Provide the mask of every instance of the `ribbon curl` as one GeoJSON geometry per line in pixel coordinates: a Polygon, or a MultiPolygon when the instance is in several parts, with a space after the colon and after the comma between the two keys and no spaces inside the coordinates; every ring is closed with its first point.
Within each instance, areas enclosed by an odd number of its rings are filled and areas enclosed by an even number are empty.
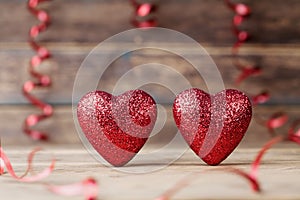
{"type": "Polygon", "coordinates": [[[241,46],[249,39],[250,35],[247,30],[240,30],[239,28],[245,20],[249,17],[251,13],[251,9],[248,5],[241,3],[233,3],[229,0],[224,0],[226,4],[230,9],[234,11],[235,14],[232,21],[232,31],[236,38],[237,39],[232,48],[232,53],[234,57],[233,63],[238,70],[242,72],[240,74],[238,77],[235,82],[238,85],[243,81],[249,77],[251,76],[258,75],[262,73],[261,67],[257,66],[250,65],[246,65],[242,64],[238,58],[239,51],[241,46]]]}
{"type": "Polygon", "coordinates": [[[56,194],[64,196],[84,195],[84,196],[86,200],[94,200],[96,199],[99,192],[98,185],[96,180],[92,178],[88,178],[78,183],[73,183],[75,184],[57,186],[55,185],[46,185],[47,189],[53,193],[56,194]]]}
{"type": "Polygon", "coordinates": [[[300,123],[300,119],[296,119],[292,124],[288,132],[288,140],[296,143],[300,145],[300,128],[296,129],[298,125],[299,127],[300,123]]]}
{"type": "Polygon", "coordinates": [[[150,1],[145,3],[140,2],[137,0],[131,0],[131,2],[134,8],[134,13],[133,17],[131,21],[132,25],[138,28],[144,28],[153,27],[157,26],[157,20],[154,14],[155,13],[157,9],[157,5],[156,5],[150,1]]]}
{"type": "MultiPolygon", "coordinates": [[[[17,176],[7,155],[5,153],[1,146],[0,149],[0,176],[4,174],[4,167],[6,167],[8,174],[10,174],[12,178],[20,182],[36,182],[41,180],[49,176],[53,172],[55,165],[55,159],[52,159],[50,166],[45,169],[41,172],[32,176],[28,177],[28,173],[32,170],[32,164],[35,154],[41,150],[39,147],[34,149],[29,153],[27,161],[27,167],[25,171],[22,176],[17,176]]],[[[92,178],[88,178],[80,182],[68,185],[62,185],[60,186],[47,184],[43,184],[48,190],[56,194],[64,196],[68,196],[83,195],[88,200],[95,200],[98,194],[98,185],[96,180],[92,178]]]]}
{"type": "MultiPolygon", "coordinates": [[[[262,69],[258,66],[246,65],[241,64],[238,58],[239,51],[241,46],[249,39],[250,35],[247,30],[240,30],[239,27],[246,19],[250,17],[251,13],[251,7],[243,3],[233,3],[229,0],[223,0],[229,8],[235,12],[232,22],[233,32],[237,39],[232,48],[233,62],[236,68],[241,72],[235,81],[236,84],[238,85],[246,79],[251,76],[258,75],[262,73],[262,69]]],[[[284,113],[273,113],[264,125],[267,127],[271,135],[274,136],[274,129],[278,128],[282,126],[287,122],[288,116],[284,113]]],[[[252,95],[251,99],[254,106],[260,104],[266,103],[270,99],[270,95],[268,91],[262,91],[260,94],[252,95]]]]}
{"type": "MultiPolygon", "coordinates": [[[[248,173],[238,168],[232,167],[218,167],[214,169],[209,169],[202,171],[205,172],[210,172],[214,171],[229,172],[237,175],[247,180],[250,184],[253,191],[258,193],[261,192],[261,187],[258,178],[258,170],[261,163],[263,157],[270,148],[276,144],[284,140],[284,137],[280,136],[276,136],[278,137],[273,138],[265,144],[257,154],[254,160],[251,165],[250,172],[248,173]]],[[[162,195],[155,199],[156,200],[168,200],[178,192],[189,185],[195,178],[196,173],[195,172],[186,176],[175,184],[175,185],[165,192],[162,195]]],[[[300,124],[300,119],[299,122],[300,124]]]]}
{"type": "Polygon", "coordinates": [[[1,176],[4,172],[4,166],[6,167],[7,171],[11,176],[13,178],[18,181],[23,182],[35,182],[43,179],[47,177],[51,174],[54,169],[55,165],[55,159],[52,159],[52,161],[49,167],[48,167],[41,172],[33,176],[29,177],[27,177],[28,172],[32,169],[32,165],[33,159],[36,153],[41,150],[41,148],[37,148],[30,152],[30,153],[28,156],[28,163],[27,168],[24,173],[23,175],[19,176],[16,175],[11,163],[9,159],[2,148],[1,146],[0,148],[0,153],[1,157],[0,158],[0,162],[4,164],[1,164],[0,167],[0,174],[1,176]]]}
{"type": "Polygon", "coordinates": [[[27,4],[28,9],[40,22],[40,23],[31,27],[29,34],[29,43],[32,48],[36,53],[31,59],[29,65],[29,72],[32,77],[36,79],[36,81],[30,80],[24,83],[22,90],[23,90],[23,94],[31,104],[38,108],[43,112],[40,114],[31,114],[25,119],[23,128],[24,132],[34,140],[47,140],[48,138],[47,134],[37,130],[33,130],[32,127],[39,123],[41,121],[49,117],[53,114],[53,110],[52,106],[46,103],[34,96],[31,92],[36,88],[48,88],[51,84],[51,80],[49,76],[38,72],[36,70],[45,60],[50,58],[51,54],[47,48],[40,45],[34,40],[38,37],[40,33],[46,30],[50,24],[50,18],[48,14],[45,10],[37,9],[38,4],[50,0],[29,0],[27,4]]]}

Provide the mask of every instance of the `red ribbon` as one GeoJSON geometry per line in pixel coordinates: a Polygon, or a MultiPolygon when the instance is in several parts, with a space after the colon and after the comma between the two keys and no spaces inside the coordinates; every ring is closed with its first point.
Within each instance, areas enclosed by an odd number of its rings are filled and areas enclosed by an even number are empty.
{"type": "MultiPolygon", "coordinates": [[[[250,172],[248,173],[240,169],[232,167],[218,167],[215,169],[209,169],[204,171],[223,171],[233,173],[245,179],[250,183],[251,187],[254,192],[261,192],[261,188],[260,184],[258,180],[258,170],[261,163],[263,157],[270,148],[276,144],[282,141],[283,141],[284,137],[280,136],[276,136],[278,137],[273,138],[264,145],[258,153],[256,157],[252,163],[251,166],[250,172]]],[[[195,178],[196,173],[191,173],[178,182],[171,188],[164,193],[155,200],[168,200],[178,192],[190,184],[190,182],[194,180],[195,178]]],[[[299,119],[298,123],[300,124],[300,120],[299,119]]]]}
{"type": "Polygon", "coordinates": [[[240,75],[238,77],[235,82],[238,85],[246,79],[251,76],[258,75],[262,73],[261,68],[257,67],[249,66],[250,67],[244,66],[246,67],[241,67],[240,71],[241,71],[240,75]]]}
{"type": "Polygon", "coordinates": [[[288,132],[288,139],[291,141],[296,143],[300,145],[300,128],[296,129],[298,125],[299,127],[300,123],[300,119],[298,119],[294,121],[291,126],[288,132]]]}
{"type": "Polygon", "coordinates": [[[240,30],[239,28],[246,19],[250,16],[251,12],[251,10],[249,6],[245,4],[239,3],[233,3],[229,0],[224,0],[226,4],[230,9],[234,11],[235,14],[232,21],[232,30],[237,40],[234,44],[232,48],[232,53],[234,57],[234,58],[233,62],[237,69],[241,71],[240,75],[238,77],[235,82],[239,84],[250,76],[257,75],[261,74],[261,68],[257,66],[251,66],[241,64],[238,58],[238,54],[241,46],[248,40],[250,36],[248,32],[245,30],[240,30]]]}
{"type": "Polygon", "coordinates": [[[262,92],[252,97],[252,101],[253,105],[255,105],[262,104],[266,102],[270,99],[270,95],[269,92],[265,91],[262,92]]]}
{"type": "Polygon", "coordinates": [[[84,195],[85,199],[90,200],[95,200],[98,194],[99,190],[98,185],[95,179],[91,178],[88,178],[88,179],[81,181],[81,182],[68,185],[54,186],[56,185],[47,185],[46,187],[52,192],[59,195],[65,196],[84,195]]]}
{"type": "MultiPolygon", "coordinates": [[[[0,146],[0,175],[4,175],[4,167],[6,167],[7,171],[11,176],[13,178],[18,181],[23,182],[35,182],[43,179],[49,176],[53,172],[55,165],[55,159],[52,159],[50,166],[45,169],[41,172],[33,176],[27,177],[28,173],[32,170],[32,164],[34,157],[37,152],[41,150],[41,148],[36,148],[29,153],[27,163],[28,163],[27,167],[25,171],[22,176],[17,176],[8,157],[0,146]]],[[[58,186],[46,184],[46,188],[52,192],[56,194],[65,196],[84,195],[87,200],[93,200],[97,198],[98,192],[98,185],[96,181],[92,178],[88,178],[78,183],[68,185],[58,186]]]]}
{"type": "Polygon", "coordinates": [[[258,169],[260,165],[263,155],[274,145],[282,141],[283,139],[283,137],[282,136],[278,136],[273,138],[264,145],[261,149],[257,155],[255,159],[252,163],[251,167],[251,171],[249,175],[252,178],[256,180],[257,180],[258,174],[258,169]]]}
{"type": "Polygon", "coordinates": [[[281,127],[288,121],[288,117],[285,113],[281,112],[277,112],[277,113],[272,114],[268,121],[266,123],[267,128],[268,128],[270,133],[274,134],[274,130],[277,128],[281,127]]]}
{"type": "MultiPolygon", "coordinates": [[[[237,69],[241,71],[240,75],[238,77],[235,82],[239,84],[249,77],[252,76],[261,74],[262,72],[261,68],[256,66],[250,66],[242,65],[237,58],[240,47],[247,41],[249,37],[249,33],[244,30],[239,30],[239,26],[243,23],[245,19],[249,17],[251,13],[251,9],[248,5],[240,3],[233,3],[229,0],[224,0],[228,7],[234,11],[235,15],[233,18],[233,32],[237,38],[237,40],[234,44],[232,49],[232,53],[235,59],[233,61],[237,69]]],[[[267,121],[265,124],[271,134],[274,135],[274,129],[278,128],[282,126],[287,122],[288,116],[283,113],[274,113],[267,121]]],[[[264,91],[251,97],[253,105],[261,104],[267,102],[270,98],[270,94],[266,91],[264,91]]]]}
{"type": "Polygon", "coordinates": [[[15,179],[21,182],[35,182],[43,179],[47,177],[51,174],[54,169],[55,163],[55,159],[53,159],[49,167],[48,167],[43,171],[42,172],[30,177],[27,177],[28,172],[31,170],[32,166],[32,162],[34,157],[37,152],[41,150],[41,148],[37,148],[35,149],[29,154],[28,159],[28,163],[27,168],[23,175],[19,176],[16,175],[11,163],[9,159],[4,152],[1,146],[0,149],[0,156],[1,154],[0,160],[2,164],[0,166],[0,175],[4,173],[4,166],[5,166],[9,174],[15,179]]]}
{"type": "Polygon", "coordinates": [[[47,140],[48,136],[44,133],[33,129],[31,127],[36,125],[41,121],[51,116],[53,112],[52,106],[44,102],[30,93],[36,88],[45,88],[51,86],[51,80],[49,76],[40,73],[35,70],[40,64],[51,56],[51,55],[48,49],[39,45],[35,40],[38,35],[42,32],[46,30],[50,23],[50,18],[46,11],[37,9],[38,4],[45,1],[51,1],[49,0],[29,0],[27,5],[29,10],[40,22],[40,23],[31,27],[29,34],[29,43],[32,48],[36,53],[31,59],[29,65],[29,72],[32,77],[36,79],[35,81],[30,80],[24,83],[23,88],[23,93],[30,103],[31,103],[43,112],[40,114],[32,114],[28,116],[25,120],[23,129],[25,133],[35,140],[47,140]]]}
{"type": "Polygon", "coordinates": [[[137,0],[131,0],[131,2],[134,8],[134,15],[131,21],[131,22],[135,27],[142,28],[154,27],[157,26],[157,20],[154,14],[157,9],[157,5],[154,4],[150,2],[144,3],[141,2],[141,3],[137,0]]]}

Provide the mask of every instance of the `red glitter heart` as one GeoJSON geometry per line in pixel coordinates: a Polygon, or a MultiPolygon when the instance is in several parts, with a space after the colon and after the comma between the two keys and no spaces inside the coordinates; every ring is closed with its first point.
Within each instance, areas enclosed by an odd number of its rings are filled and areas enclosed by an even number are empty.
{"type": "Polygon", "coordinates": [[[210,95],[201,90],[196,88],[192,88],[184,91],[177,95],[173,105],[173,115],[176,124],[184,138],[194,152],[205,162],[210,165],[217,165],[227,158],[238,145],[242,139],[250,123],[252,114],[252,107],[249,98],[243,93],[239,91],[230,89],[222,91],[214,95],[210,95]]]}
{"type": "Polygon", "coordinates": [[[133,158],[143,146],[147,140],[155,124],[157,113],[155,102],[152,97],[142,90],[132,90],[118,96],[114,96],[103,91],[94,91],[87,94],[80,99],[77,109],[77,117],[82,130],[89,142],[100,155],[111,164],[115,166],[123,166],[133,158]]]}

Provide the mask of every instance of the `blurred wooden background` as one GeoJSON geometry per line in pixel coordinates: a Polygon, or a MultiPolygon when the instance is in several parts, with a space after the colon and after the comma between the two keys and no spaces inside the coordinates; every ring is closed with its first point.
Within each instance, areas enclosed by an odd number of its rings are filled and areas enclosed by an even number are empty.
{"type": "MultiPolygon", "coordinates": [[[[113,35],[131,28],[130,20],[133,10],[129,1],[113,0],[55,0],[50,2],[42,4],[41,7],[48,10],[52,18],[52,26],[37,39],[51,50],[53,58],[45,63],[40,69],[51,76],[53,80],[52,88],[34,92],[41,98],[55,106],[55,113],[52,118],[41,123],[38,128],[48,132],[53,143],[80,143],[74,126],[71,105],[73,84],[76,73],[81,63],[93,47],[100,42],[113,35]]],[[[254,113],[267,116],[275,111],[286,110],[292,119],[300,116],[300,93],[299,89],[300,81],[300,0],[267,0],[255,1],[245,0],[253,9],[252,16],[242,26],[251,33],[251,40],[242,48],[241,57],[245,62],[255,63],[263,68],[263,74],[249,79],[241,85],[241,89],[250,93],[255,93],[267,88],[273,96],[267,105],[256,108],[254,113]]],[[[1,63],[0,84],[0,132],[3,143],[10,144],[28,144],[33,142],[22,133],[21,128],[23,121],[28,114],[40,111],[30,105],[22,95],[21,90],[22,84],[30,78],[27,70],[29,59],[34,53],[27,44],[28,29],[38,21],[26,10],[26,4],[24,0],[0,0],[0,59],[1,63]]],[[[160,26],[179,31],[188,35],[203,45],[212,57],[220,70],[226,87],[235,88],[234,81],[238,73],[232,64],[231,47],[235,39],[231,31],[231,22],[233,14],[224,4],[223,0],[164,0],[159,2],[159,8],[157,15],[160,26]]],[[[154,58],[160,63],[176,67],[198,87],[203,87],[198,83],[199,79],[192,71],[186,70],[185,64],[172,55],[149,54],[145,57],[138,54],[132,56],[129,62],[133,65],[144,63],[154,58]]],[[[168,104],[172,103],[171,98],[157,97],[167,104],[168,116],[167,124],[163,131],[169,133],[164,136],[157,136],[156,140],[169,139],[176,130],[168,104]]],[[[253,120],[249,131],[257,134],[249,134],[244,142],[255,141],[259,133],[261,141],[268,137],[265,129],[253,120]]],[[[118,74],[124,71],[120,63],[112,70],[107,72],[103,84],[108,86],[113,83],[118,74]]]]}

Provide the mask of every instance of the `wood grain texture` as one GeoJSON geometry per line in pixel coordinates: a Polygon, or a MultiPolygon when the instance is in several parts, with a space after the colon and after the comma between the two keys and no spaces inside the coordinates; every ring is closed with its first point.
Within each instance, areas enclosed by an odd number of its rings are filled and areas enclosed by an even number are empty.
{"type": "MultiPolygon", "coordinates": [[[[44,4],[42,7],[48,9],[53,19],[53,26],[39,38],[43,41],[62,42],[99,42],[111,36],[120,32],[131,28],[130,19],[133,11],[129,1],[113,0],[114,1],[102,0],[69,0],[67,1],[59,0],[44,4]]],[[[219,0],[189,0],[185,1],[171,0],[158,1],[160,6],[157,15],[159,20],[160,26],[176,30],[184,33],[202,43],[208,43],[216,45],[229,44],[233,42],[234,38],[230,30],[231,26],[230,24],[233,13],[225,6],[223,1],[219,0]]],[[[300,4],[299,0],[290,0],[286,1],[276,0],[269,0],[255,1],[245,0],[252,7],[253,13],[252,17],[246,22],[244,26],[252,35],[252,42],[257,43],[290,43],[292,44],[300,42],[300,26],[299,21],[300,13],[298,12],[300,4]]],[[[30,25],[36,23],[36,20],[30,15],[26,9],[25,1],[18,0],[2,1],[0,3],[0,8],[1,18],[0,22],[1,30],[0,42],[19,42],[26,41],[28,32],[30,25]]]]}
{"type": "MultiPolygon", "coordinates": [[[[293,145],[290,145],[285,148],[278,147],[270,150],[265,156],[262,164],[259,170],[259,179],[263,192],[260,194],[253,193],[247,182],[239,176],[233,174],[222,172],[208,172],[203,170],[217,169],[227,166],[236,167],[248,171],[252,161],[259,149],[257,148],[238,148],[224,163],[219,166],[210,167],[206,165],[189,150],[179,159],[163,169],[150,173],[135,174],[129,173],[125,173],[106,167],[92,158],[82,146],[56,145],[44,146],[45,151],[39,153],[34,162],[34,167],[35,171],[40,171],[49,165],[52,155],[58,160],[54,171],[52,175],[44,180],[43,183],[53,184],[58,185],[78,182],[88,177],[94,177],[100,183],[99,199],[107,199],[111,200],[118,199],[147,199],[152,200],[156,198],[172,186],[178,181],[190,174],[195,173],[189,185],[177,194],[171,199],[243,199],[256,200],[260,199],[275,200],[282,200],[284,199],[295,200],[300,198],[299,186],[300,170],[300,149],[293,145]]],[[[1,188],[0,193],[2,198],[31,200],[46,199],[67,199],[64,197],[55,195],[46,190],[44,186],[38,183],[30,184],[24,184],[13,181],[9,175],[5,174],[0,179],[1,188]]],[[[5,146],[5,150],[10,158],[17,173],[21,174],[24,169],[26,161],[26,156],[32,147],[30,146],[25,147],[5,146]]],[[[152,158],[153,165],[160,167],[160,161],[171,155],[170,153],[183,150],[184,149],[171,149],[168,151],[162,152],[159,158],[152,158]]],[[[130,167],[132,170],[145,168],[149,165],[130,165],[124,168],[130,167]]],[[[83,197],[78,196],[70,198],[75,199],[83,199],[83,197]]],[[[148,148],[147,153],[151,152],[154,149],[148,148]]]]}
{"type": "MultiPolygon", "coordinates": [[[[38,69],[53,77],[53,86],[47,90],[35,90],[36,95],[55,105],[65,104],[70,105],[72,101],[72,93],[75,76],[83,60],[98,42],[116,33],[129,28],[130,6],[127,1],[89,1],[72,0],[68,1],[54,1],[43,6],[51,11],[54,22],[50,30],[39,38],[53,52],[54,57],[38,69]],[[107,23],[106,16],[110,16],[112,23],[107,23]],[[118,15],[108,15],[111,13],[118,13],[118,15]]],[[[254,15],[246,26],[250,28],[256,27],[255,23],[261,22],[259,29],[254,28],[257,38],[253,37],[255,43],[251,43],[242,48],[241,57],[245,63],[255,63],[262,67],[265,73],[260,76],[254,77],[242,84],[241,89],[250,94],[258,93],[263,89],[268,89],[271,93],[272,97],[268,104],[299,104],[300,100],[299,87],[300,83],[299,72],[300,50],[297,23],[296,19],[300,13],[295,11],[299,2],[291,0],[287,3],[280,1],[263,0],[259,2],[249,2],[254,8],[254,15]],[[282,12],[277,12],[272,6],[280,6],[282,12]],[[262,11],[268,7],[267,13],[262,11]]],[[[166,27],[181,31],[204,43],[204,46],[212,57],[217,65],[224,81],[226,88],[235,88],[234,81],[238,74],[231,62],[230,45],[233,41],[233,37],[226,27],[230,24],[223,21],[229,20],[233,16],[220,1],[179,1],[169,0],[161,2],[161,9],[157,15],[161,15],[162,23],[166,27]],[[180,16],[177,12],[186,6],[189,12],[181,12],[180,16]],[[215,8],[216,12],[211,12],[208,8],[215,8]],[[205,25],[205,28],[197,29],[193,27],[201,27],[205,25]]],[[[0,105],[11,105],[28,104],[21,93],[22,84],[29,79],[27,68],[30,57],[33,53],[26,43],[28,27],[36,22],[31,15],[26,11],[24,1],[13,0],[11,1],[0,1],[1,21],[2,25],[0,43],[0,58],[1,62],[0,85],[0,105]]],[[[194,87],[206,88],[202,78],[197,75],[191,66],[182,59],[165,52],[153,51],[145,52],[135,52],[130,57],[117,59],[105,73],[99,84],[100,89],[111,90],[119,78],[134,66],[155,61],[172,67],[186,77],[194,87]]],[[[18,139],[16,134],[20,134],[21,125],[25,116],[33,111],[30,107],[22,107],[4,106],[1,112],[3,122],[1,127],[5,135],[11,135],[8,139],[10,144],[16,140],[22,143],[23,139],[18,139]],[[15,122],[18,126],[11,126],[15,122]]],[[[59,115],[44,124],[43,128],[54,134],[63,134],[66,138],[61,140],[54,136],[54,142],[79,142],[77,136],[72,135],[75,131],[71,118],[70,110],[66,113],[58,108],[59,115]],[[62,124],[57,127],[52,124],[62,124]]],[[[166,88],[160,88],[156,85],[142,88],[151,93],[158,103],[172,103],[175,94],[170,93],[166,88]]],[[[196,56],[198,52],[183,44],[171,47],[181,51],[189,56],[196,56]]],[[[112,44],[112,47],[101,52],[102,55],[110,55],[113,48],[126,48],[126,44],[112,44]]],[[[168,74],[161,74],[154,79],[159,80],[166,79],[168,74]]],[[[132,85],[127,85],[123,90],[132,89],[132,85]]],[[[97,67],[104,67],[97,63],[93,63],[97,67]]],[[[136,79],[140,79],[139,74],[135,74],[136,79]]],[[[179,83],[174,81],[174,85],[179,83]]]]}
{"type": "MultiPolygon", "coordinates": [[[[261,106],[253,108],[253,117],[246,135],[241,144],[244,147],[258,147],[271,138],[266,127],[262,125],[263,121],[268,119],[273,113],[285,111],[289,115],[289,120],[287,125],[277,131],[278,134],[285,134],[291,122],[300,117],[300,110],[299,106],[282,106],[277,105],[275,106],[261,106]]],[[[38,110],[30,106],[0,106],[0,119],[1,123],[0,128],[1,137],[3,144],[27,146],[29,144],[36,144],[32,140],[23,133],[21,129],[23,121],[27,115],[38,112],[38,110]]],[[[72,106],[55,106],[54,116],[44,121],[38,125],[37,129],[45,131],[49,134],[51,144],[77,144],[81,143],[79,136],[80,132],[77,132],[73,118],[72,110],[72,106]]],[[[163,146],[172,140],[172,139],[178,130],[173,119],[172,110],[172,105],[163,105],[159,109],[160,114],[156,124],[159,125],[154,129],[156,133],[147,143],[153,146],[153,144],[163,146]]]]}
{"type": "MultiPolygon", "coordinates": [[[[267,47],[257,46],[251,46],[245,47],[241,53],[242,61],[246,63],[254,63],[263,68],[263,74],[259,76],[251,78],[243,83],[241,89],[253,94],[259,93],[263,89],[269,90],[272,96],[269,104],[277,104],[281,103],[290,104],[298,104],[300,101],[300,93],[298,88],[300,84],[299,71],[300,53],[300,47],[296,46],[280,46],[267,47]]],[[[50,75],[53,79],[53,83],[52,87],[46,90],[35,90],[35,93],[43,99],[53,104],[70,104],[72,101],[72,93],[76,74],[84,59],[95,45],[89,44],[48,44],[54,56],[51,60],[45,62],[39,69],[42,72],[50,75]]],[[[207,87],[200,76],[191,65],[178,56],[158,50],[153,51],[139,51],[120,58],[110,65],[103,75],[100,80],[98,89],[109,91],[113,89],[117,81],[125,74],[135,66],[154,62],[169,66],[180,73],[190,82],[192,86],[204,89],[207,87]]],[[[23,83],[30,78],[27,70],[30,57],[34,53],[24,44],[10,44],[6,43],[1,45],[0,59],[2,63],[0,78],[0,89],[1,93],[0,100],[0,104],[22,104],[27,102],[22,95],[20,91],[23,83]]],[[[208,52],[212,57],[220,72],[226,88],[235,88],[234,81],[239,74],[232,63],[229,46],[220,47],[210,46],[205,46],[208,52]]],[[[147,89],[159,103],[172,103],[174,95],[159,87],[154,86],[147,89]]],[[[186,46],[180,45],[174,47],[170,46],[170,50],[182,51],[184,56],[189,56],[193,58],[198,58],[197,51],[186,46]]],[[[112,44],[111,48],[99,52],[99,56],[107,57],[112,53],[114,49],[126,48],[126,44],[112,44]]],[[[97,70],[104,67],[99,60],[92,60],[90,71],[93,74],[97,74],[97,70]]],[[[161,74],[152,77],[153,81],[162,82],[162,80],[169,79],[169,74],[161,74]]],[[[96,80],[92,80],[82,83],[83,85],[92,82],[96,83],[100,77],[96,76],[96,80]]],[[[133,85],[127,85],[124,90],[129,90],[136,87],[133,85]]],[[[134,74],[133,78],[138,79],[143,78],[138,74],[134,74]]],[[[205,62],[202,69],[209,70],[209,66],[205,67],[205,62]]],[[[181,84],[176,81],[173,85],[181,84]]]]}
{"type": "MultiPolygon", "coordinates": [[[[83,146],[75,127],[72,112],[72,92],[76,74],[84,59],[95,45],[113,35],[131,28],[130,19],[133,11],[129,1],[117,0],[57,0],[42,4],[41,7],[47,9],[52,17],[53,25],[37,39],[52,50],[53,58],[42,65],[38,70],[50,75],[54,82],[49,90],[34,90],[35,94],[42,99],[53,104],[55,109],[54,116],[40,123],[36,128],[48,132],[50,137],[50,143],[36,143],[26,136],[21,129],[23,121],[27,115],[40,111],[28,104],[21,93],[22,84],[30,78],[27,71],[29,59],[33,54],[27,43],[29,27],[38,22],[27,10],[25,0],[0,0],[0,59],[1,63],[0,84],[0,135],[3,148],[10,158],[17,173],[22,174],[25,166],[27,153],[36,145],[42,146],[46,151],[39,153],[34,162],[34,170],[41,171],[48,165],[52,156],[58,160],[54,173],[42,183],[57,184],[57,185],[77,182],[91,176],[96,178],[100,184],[100,199],[154,199],[175,184],[174,183],[192,172],[198,173],[189,186],[176,195],[174,199],[237,199],[296,200],[300,199],[299,185],[300,175],[300,153],[299,146],[289,143],[281,143],[265,155],[259,174],[259,180],[262,185],[263,194],[254,194],[246,181],[235,175],[220,172],[202,173],[203,170],[216,168],[207,166],[188,149],[180,159],[165,168],[151,173],[138,174],[123,173],[105,166],[93,159],[83,146]]],[[[254,115],[247,133],[236,151],[221,166],[234,166],[248,171],[251,163],[259,149],[270,137],[266,129],[261,123],[273,113],[279,111],[285,111],[289,116],[288,124],[276,132],[280,134],[286,134],[289,124],[300,116],[299,66],[300,60],[300,0],[264,0],[258,1],[242,0],[252,7],[253,15],[242,26],[251,33],[251,40],[241,50],[240,54],[243,62],[257,64],[263,68],[264,74],[249,79],[241,85],[241,89],[249,94],[254,94],[268,88],[272,97],[267,106],[254,107],[254,115]]],[[[204,45],[218,67],[226,88],[235,88],[234,80],[239,74],[231,63],[231,46],[235,39],[231,32],[231,22],[233,14],[224,4],[222,0],[164,0],[159,2],[158,18],[160,26],[183,32],[204,45]]],[[[104,74],[99,83],[98,88],[111,91],[120,77],[135,66],[152,62],[168,65],[182,74],[190,81],[192,86],[207,89],[203,80],[188,63],[180,58],[162,51],[140,51],[117,59],[104,74]]],[[[148,140],[142,152],[146,153],[164,147],[173,138],[177,131],[172,115],[171,104],[174,99],[174,94],[164,87],[147,85],[142,88],[146,90],[160,103],[164,103],[166,122],[158,134],[148,140]]],[[[14,181],[5,173],[0,179],[0,199],[67,199],[50,193],[40,184],[22,184],[14,181]]],[[[162,167],[161,161],[182,149],[177,148],[162,152],[158,157],[149,159],[145,165],[142,160],[138,166],[130,163],[128,167],[141,169],[151,166],[162,167]]],[[[169,45],[188,56],[197,57],[198,52],[183,44],[169,45]]],[[[114,44],[109,48],[98,53],[104,56],[111,55],[113,48],[126,48],[126,44],[114,44]]],[[[168,74],[159,73],[152,78],[158,81],[168,79],[168,74]]],[[[91,73],[102,67],[102,63],[93,62],[91,73]]],[[[132,85],[124,84],[123,90],[132,89],[132,85]]],[[[81,85],[88,85],[91,80],[87,78],[81,85]]],[[[133,73],[135,79],[141,78],[138,73],[133,73]]],[[[160,118],[158,122],[163,124],[165,118],[160,118]]],[[[75,200],[83,197],[70,197],[75,200]]],[[[172,85],[180,84],[177,80],[172,85]]]]}
{"type": "MultiPolygon", "coordinates": [[[[38,69],[52,76],[54,85],[48,90],[34,91],[38,96],[52,104],[70,104],[72,100],[72,92],[75,76],[82,62],[94,45],[115,34],[131,28],[129,21],[132,14],[132,9],[128,1],[112,0],[92,0],[88,1],[78,0],[71,0],[67,1],[53,1],[40,5],[51,13],[53,20],[53,26],[39,38],[53,53],[54,57],[38,69]]],[[[241,54],[246,63],[256,63],[264,69],[264,75],[252,78],[242,85],[242,89],[254,94],[265,88],[270,90],[272,97],[269,104],[300,104],[300,95],[298,87],[300,84],[298,64],[300,60],[299,36],[300,32],[298,8],[300,4],[299,0],[290,0],[286,2],[278,0],[264,0],[262,1],[245,1],[253,7],[253,15],[244,25],[253,36],[251,41],[242,50],[241,54]]],[[[180,31],[203,43],[219,68],[226,87],[234,88],[233,81],[239,74],[231,64],[230,45],[235,41],[230,29],[230,22],[233,14],[227,9],[222,1],[214,0],[209,1],[199,0],[178,1],[174,0],[160,1],[160,8],[157,14],[160,20],[161,26],[180,31]]],[[[20,0],[3,1],[0,4],[0,11],[1,15],[0,24],[2,28],[0,34],[0,57],[1,63],[0,86],[0,104],[23,104],[27,102],[20,92],[22,85],[29,77],[27,70],[27,66],[30,58],[33,54],[26,43],[29,27],[38,22],[27,12],[25,2],[20,0]]],[[[116,81],[120,76],[134,66],[152,61],[168,65],[182,73],[191,83],[195,87],[206,88],[202,80],[182,59],[159,52],[151,52],[147,54],[137,53],[128,60],[119,58],[101,80],[100,86],[108,90],[113,88],[116,81]]],[[[161,88],[155,87],[147,88],[158,102],[172,103],[174,95],[161,88]]],[[[188,47],[181,45],[177,48],[189,55],[198,53],[188,47]]],[[[100,54],[104,55],[110,55],[109,49],[100,54]]],[[[121,49],[120,43],[114,46],[121,49]]],[[[129,85],[126,89],[133,89],[129,85]]],[[[161,74],[160,79],[165,78],[161,74]]]]}

